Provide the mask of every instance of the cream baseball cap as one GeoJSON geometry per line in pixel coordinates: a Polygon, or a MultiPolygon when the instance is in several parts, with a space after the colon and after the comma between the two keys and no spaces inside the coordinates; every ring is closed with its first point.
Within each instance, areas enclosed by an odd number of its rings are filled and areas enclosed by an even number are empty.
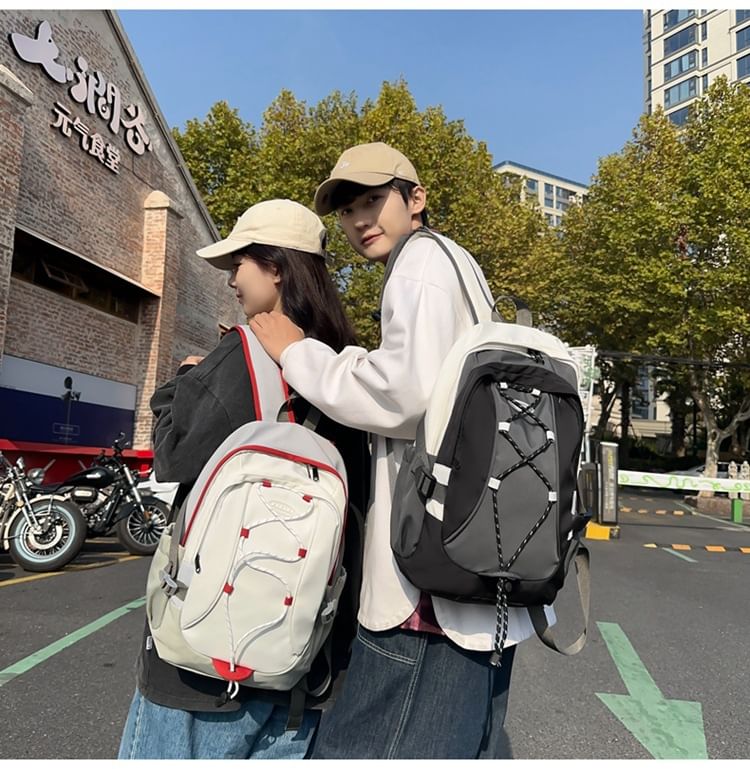
{"type": "Polygon", "coordinates": [[[317,188],[314,199],[314,208],[320,216],[330,213],[333,209],[329,201],[335,189],[344,180],[367,186],[380,186],[388,183],[396,178],[420,184],[415,168],[405,155],[383,142],[374,142],[355,146],[343,152],[339,158],[328,179],[317,188]]]}
{"type": "Polygon", "coordinates": [[[275,199],[261,202],[249,208],[240,216],[231,232],[225,239],[196,251],[197,255],[207,260],[218,269],[232,270],[233,266],[232,254],[253,244],[269,245],[289,248],[325,257],[325,250],[327,235],[325,226],[318,216],[309,209],[299,203],[286,199],[275,199]]]}

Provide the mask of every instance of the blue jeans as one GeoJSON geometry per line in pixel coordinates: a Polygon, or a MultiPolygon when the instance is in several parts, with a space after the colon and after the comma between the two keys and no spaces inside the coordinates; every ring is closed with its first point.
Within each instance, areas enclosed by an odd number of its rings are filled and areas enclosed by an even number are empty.
{"type": "Polygon", "coordinates": [[[510,744],[503,728],[515,647],[505,648],[500,669],[489,666],[490,653],[466,651],[440,635],[394,629],[382,632],[371,632],[359,626],[348,671],[341,692],[330,710],[324,712],[312,752],[313,759],[406,759],[511,758],[510,744]]]}
{"type": "Polygon", "coordinates": [[[261,701],[246,701],[238,711],[213,713],[188,711],[161,706],[151,702],[136,690],[127,718],[117,759],[301,759],[305,757],[319,719],[318,711],[305,710],[302,725],[297,731],[285,731],[288,707],[261,701]]]}

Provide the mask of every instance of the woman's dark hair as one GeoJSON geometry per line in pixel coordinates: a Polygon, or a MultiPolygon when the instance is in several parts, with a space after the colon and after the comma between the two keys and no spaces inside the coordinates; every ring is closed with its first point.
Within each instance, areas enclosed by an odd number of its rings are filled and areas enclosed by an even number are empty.
{"type": "MultiPolygon", "coordinates": [[[[374,188],[349,181],[344,181],[335,187],[331,197],[331,205],[334,210],[338,209],[351,203],[355,198],[374,188]]],[[[384,186],[389,186],[399,192],[406,206],[408,204],[413,190],[417,185],[416,183],[402,179],[394,178],[389,184],[384,186]]],[[[425,208],[420,214],[422,226],[428,227],[429,225],[427,208],[425,208]]]]}
{"type": "Polygon", "coordinates": [[[251,244],[242,254],[251,258],[263,269],[270,271],[274,266],[281,278],[280,291],[283,312],[310,337],[319,340],[339,353],[345,346],[356,344],[356,334],[344,311],[340,298],[326,268],[325,261],[321,256],[289,248],[257,244],[251,244]]]}

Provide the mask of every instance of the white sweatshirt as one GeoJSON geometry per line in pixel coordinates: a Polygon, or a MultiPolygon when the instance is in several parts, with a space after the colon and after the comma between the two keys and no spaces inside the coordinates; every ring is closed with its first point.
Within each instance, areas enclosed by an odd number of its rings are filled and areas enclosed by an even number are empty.
{"type": "MultiPolygon", "coordinates": [[[[413,613],[421,592],[402,575],[395,562],[390,545],[391,490],[395,481],[386,451],[386,438],[390,438],[397,472],[405,446],[415,439],[417,426],[424,413],[441,365],[457,338],[472,326],[472,318],[450,259],[431,238],[423,237],[410,241],[402,251],[385,287],[382,309],[382,344],[372,352],[349,345],[339,354],[318,340],[306,339],[288,346],[281,357],[284,378],[297,392],[331,418],[343,424],[373,433],[373,488],[366,526],[363,579],[358,621],[368,630],[381,631],[398,626],[413,613]]],[[[461,603],[433,596],[435,616],[445,635],[463,648],[482,651],[492,650],[496,619],[495,606],[461,603]]],[[[527,610],[510,607],[507,647],[535,634],[527,610]]],[[[554,622],[554,614],[548,609],[548,622],[554,622]]],[[[472,258],[473,269],[482,274],[472,258]]],[[[491,294],[482,276],[487,296],[491,294]]]]}

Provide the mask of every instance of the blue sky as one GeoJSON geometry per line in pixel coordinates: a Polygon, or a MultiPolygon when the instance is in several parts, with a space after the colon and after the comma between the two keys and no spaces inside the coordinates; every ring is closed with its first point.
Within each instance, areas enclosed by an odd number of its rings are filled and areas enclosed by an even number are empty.
{"type": "Polygon", "coordinates": [[[404,77],[420,108],[440,104],[450,119],[463,119],[470,135],[486,142],[496,162],[509,159],[587,184],[600,156],[619,150],[629,137],[643,109],[642,11],[589,10],[375,11],[266,11],[120,10],[120,17],[169,124],[182,127],[188,118],[205,116],[213,103],[224,99],[237,108],[243,119],[259,126],[263,111],[284,87],[311,105],[334,90],[355,91],[360,101],[377,95],[383,81],[404,77]]]}

